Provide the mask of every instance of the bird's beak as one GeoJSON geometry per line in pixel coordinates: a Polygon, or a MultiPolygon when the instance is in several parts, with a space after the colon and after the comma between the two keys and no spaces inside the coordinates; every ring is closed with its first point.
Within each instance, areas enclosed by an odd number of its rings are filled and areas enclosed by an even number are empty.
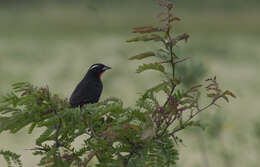
{"type": "Polygon", "coordinates": [[[111,67],[105,66],[104,66],[102,70],[105,71],[109,69],[111,69],[111,67]]]}

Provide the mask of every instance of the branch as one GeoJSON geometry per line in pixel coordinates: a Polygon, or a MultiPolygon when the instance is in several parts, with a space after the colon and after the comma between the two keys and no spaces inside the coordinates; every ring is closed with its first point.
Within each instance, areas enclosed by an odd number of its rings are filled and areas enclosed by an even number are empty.
{"type": "Polygon", "coordinates": [[[167,130],[172,123],[177,119],[177,114],[179,113],[176,113],[172,119],[172,116],[171,116],[169,121],[166,121],[166,126],[163,130],[161,134],[157,135],[156,138],[158,138],[164,135],[167,130]]]}
{"type": "Polygon", "coordinates": [[[129,155],[124,161],[123,164],[124,162],[124,166],[127,166],[129,162],[129,161],[134,154],[134,151],[132,150],[129,155]]]}
{"type": "Polygon", "coordinates": [[[58,125],[55,125],[56,130],[55,134],[55,138],[56,148],[59,148],[61,146],[58,137],[59,139],[59,133],[61,128],[62,122],[62,120],[59,116],[57,112],[58,111],[55,111],[55,115],[58,117],[59,121],[58,125]]]}
{"type": "MultiPolygon", "coordinates": [[[[218,98],[214,98],[216,99],[213,99],[211,103],[210,103],[206,106],[200,109],[199,108],[198,106],[197,108],[197,112],[195,114],[191,115],[190,116],[184,123],[183,125],[187,124],[190,120],[191,120],[197,115],[203,111],[207,109],[213,105],[215,105],[215,101],[216,102],[218,98]]],[[[173,130],[170,134],[171,135],[175,135],[173,134],[185,128],[185,126],[179,126],[179,127],[173,130]]]]}
{"type": "Polygon", "coordinates": [[[180,35],[179,35],[173,39],[172,38],[171,42],[174,47],[179,41],[185,40],[185,42],[187,42],[189,37],[189,35],[185,33],[180,35]]]}
{"type": "Polygon", "coordinates": [[[177,84],[173,83],[174,84],[172,89],[171,90],[171,91],[166,101],[163,106],[163,108],[165,108],[169,101],[171,96],[173,93],[175,89],[176,85],[177,84]]]}
{"type": "MultiPolygon", "coordinates": [[[[190,59],[190,57],[187,57],[183,58],[175,58],[172,63],[175,64],[185,61],[189,59],[190,59]]],[[[167,60],[165,61],[159,62],[160,64],[171,63],[171,60],[167,60]]]]}
{"type": "Polygon", "coordinates": [[[81,166],[87,167],[88,164],[96,154],[98,151],[99,150],[94,150],[90,152],[90,155],[89,153],[87,160],[86,158],[82,164],[78,164],[81,166]]]}
{"type": "MultiPolygon", "coordinates": [[[[174,82],[175,76],[175,68],[174,57],[176,57],[175,53],[173,51],[173,43],[171,42],[172,40],[170,32],[170,22],[171,24],[170,20],[168,20],[167,29],[166,33],[168,37],[169,42],[169,46],[168,48],[168,43],[164,43],[166,48],[169,52],[171,59],[168,63],[172,64],[171,65],[172,71],[172,79],[174,82]]],[[[176,86],[176,84],[174,84],[171,90],[170,96],[172,95],[176,86]]],[[[168,18],[171,14],[170,15],[171,8],[168,8],[167,12],[168,16],[168,18]]],[[[168,103],[169,102],[169,98],[167,98],[167,100],[164,105],[164,109],[165,107],[168,103]]]]}
{"type": "Polygon", "coordinates": [[[50,149],[42,147],[36,147],[29,149],[24,149],[26,150],[35,151],[40,150],[38,151],[43,151],[47,152],[51,150],[50,149]]]}
{"type": "Polygon", "coordinates": [[[99,138],[96,134],[94,130],[92,125],[89,125],[86,119],[86,117],[87,116],[83,115],[83,120],[86,127],[87,128],[89,128],[91,134],[90,134],[86,132],[86,133],[90,135],[90,137],[93,137],[97,139],[99,138]]]}

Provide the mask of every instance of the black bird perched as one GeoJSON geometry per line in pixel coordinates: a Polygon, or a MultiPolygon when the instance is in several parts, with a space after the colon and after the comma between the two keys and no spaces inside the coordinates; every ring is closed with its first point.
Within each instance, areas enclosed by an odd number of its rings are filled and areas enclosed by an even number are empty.
{"type": "Polygon", "coordinates": [[[93,64],[88,70],[88,71],[84,77],[77,86],[73,92],[70,98],[70,103],[71,107],[75,108],[80,106],[81,107],[85,104],[98,102],[103,89],[103,86],[101,81],[101,77],[104,72],[109,69],[111,69],[111,68],[103,64],[93,64]]]}

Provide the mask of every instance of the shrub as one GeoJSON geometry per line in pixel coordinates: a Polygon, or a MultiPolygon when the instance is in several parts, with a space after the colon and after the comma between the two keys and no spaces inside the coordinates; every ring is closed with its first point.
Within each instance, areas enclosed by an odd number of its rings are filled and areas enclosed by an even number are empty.
{"type": "MultiPolygon", "coordinates": [[[[117,98],[109,98],[95,104],[89,104],[85,105],[81,108],[70,108],[68,101],[49,91],[48,87],[37,87],[25,82],[17,83],[12,85],[13,91],[2,98],[0,106],[0,132],[7,131],[11,133],[16,133],[25,127],[29,127],[28,132],[29,134],[38,128],[45,129],[35,141],[35,147],[31,149],[34,155],[41,155],[41,160],[38,165],[45,166],[61,166],[65,167],[74,166],[88,166],[93,157],[96,157],[96,166],[101,167],[113,167],[117,166],[138,167],[142,167],[171,166],[175,165],[179,154],[176,145],[183,140],[177,136],[179,132],[192,126],[203,127],[199,121],[193,120],[197,115],[205,111],[221,99],[229,101],[229,96],[236,97],[230,90],[223,91],[218,84],[216,77],[207,79],[203,84],[195,85],[189,88],[181,87],[182,81],[176,77],[176,67],[178,64],[188,60],[188,57],[181,57],[175,54],[175,48],[179,43],[188,41],[189,35],[185,33],[178,35],[174,33],[174,25],[181,20],[172,13],[174,7],[172,2],[168,0],[160,1],[160,6],[166,10],[159,15],[159,25],[155,26],[149,26],[135,27],[132,32],[140,35],[126,42],[145,42],[149,41],[158,43],[158,48],[133,56],[128,59],[135,60],[152,59],[151,63],[143,64],[139,66],[136,72],[141,73],[149,70],[153,70],[161,73],[161,80],[154,86],[145,91],[136,102],[135,106],[129,107],[124,107],[122,100],[117,98]],[[84,137],[84,144],[79,148],[75,148],[72,143],[80,137],[84,137]],[[200,104],[202,92],[206,93],[209,103],[205,105],[200,104]]],[[[7,161],[9,166],[11,166],[11,160],[20,166],[22,166],[18,155],[7,151],[0,151],[7,161]]]]}

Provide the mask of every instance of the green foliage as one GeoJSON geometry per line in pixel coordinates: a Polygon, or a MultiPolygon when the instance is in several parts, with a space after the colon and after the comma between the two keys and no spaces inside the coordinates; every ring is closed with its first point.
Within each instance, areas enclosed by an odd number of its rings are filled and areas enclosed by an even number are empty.
{"type": "MultiPolygon", "coordinates": [[[[224,99],[229,102],[228,97],[236,97],[230,90],[222,91],[215,77],[207,79],[206,93],[210,100],[209,105],[203,106],[200,104],[202,84],[193,86],[189,89],[183,89],[178,85],[182,85],[182,81],[176,78],[176,65],[189,59],[178,57],[175,53],[176,45],[182,41],[187,42],[189,35],[186,33],[174,36],[172,34],[175,23],[181,20],[172,14],[173,7],[173,3],[168,0],[164,0],[159,4],[167,11],[160,14],[160,22],[159,26],[149,26],[137,27],[133,29],[133,33],[143,34],[127,42],[147,41],[160,42],[162,47],[155,50],[139,54],[128,59],[133,60],[141,60],[155,57],[156,61],[152,63],[140,65],[137,70],[137,74],[148,70],[155,70],[160,73],[163,77],[162,81],[150,88],[136,101],[136,105],[131,107],[124,107],[122,100],[113,97],[95,104],[87,104],[80,108],[71,108],[67,100],[61,98],[57,95],[51,93],[48,87],[36,87],[26,82],[17,83],[12,85],[13,91],[2,98],[0,105],[0,132],[9,131],[12,133],[16,133],[27,126],[29,134],[40,128],[44,131],[35,139],[35,146],[31,149],[34,155],[40,155],[41,159],[38,165],[43,166],[67,167],[72,166],[88,166],[93,157],[96,157],[97,161],[95,165],[98,167],[121,166],[125,167],[140,166],[140,167],[147,166],[153,167],[160,166],[171,166],[175,165],[178,158],[178,152],[176,145],[183,140],[177,136],[177,132],[190,127],[205,127],[199,122],[194,120],[195,116],[206,110],[213,105],[220,99],[224,99]],[[80,138],[83,139],[84,144],[79,148],[74,147],[73,143],[80,138]]],[[[10,158],[21,166],[18,155],[8,152],[2,152],[9,165],[11,163],[10,158]]]]}
{"type": "Polygon", "coordinates": [[[146,59],[144,58],[155,56],[155,53],[153,52],[144,52],[146,53],[142,53],[135,56],[129,58],[129,60],[137,60],[146,59]]]}
{"type": "Polygon", "coordinates": [[[164,72],[165,71],[164,66],[160,65],[162,64],[155,63],[151,63],[149,64],[144,64],[139,66],[136,72],[139,73],[140,73],[147,70],[155,70],[160,72],[164,72]]]}
{"type": "Polygon", "coordinates": [[[12,167],[13,165],[11,164],[16,164],[17,166],[22,167],[22,163],[20,159],[19,160],[20,156],[21,155],[18,155],[10,151],[8,151],[0,150],[0,156],[1,154],[6,161],[8,165],[8,167],[12,167]]]}

